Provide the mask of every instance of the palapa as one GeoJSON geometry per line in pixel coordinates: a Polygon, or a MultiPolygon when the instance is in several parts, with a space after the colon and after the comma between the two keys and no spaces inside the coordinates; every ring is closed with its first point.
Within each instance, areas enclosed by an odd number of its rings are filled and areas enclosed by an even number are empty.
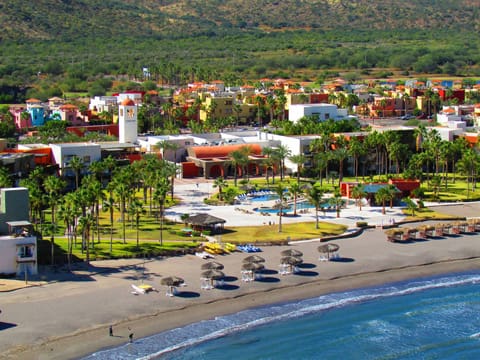
{"type": "Polygon", "coordinates": [[[249,262],[251,263],[244,263],[242,266],[242,270],[251,271],[255,272],[258,271],[262,270],[266,267],[263,264],[259,263],[255,263],[249,262]]]}
{"type": "Polygon", "coordinates": [[[222,270],[224,269],[224,265],[218,262],[214,261],[212,261],[202,264],[201,269],[204,270],[222,270]]]}
{"type": "Polygon", "coordinates": [[[174,276],[170,276],[161,279],[161,283],[162,285],[171,286],[179,286],[183,284],[184,283],[184,279],[174,276]]]}
{"type": "Polygon", "coordinates": [[[283,256],[292,256],[299,257],[303,256],[303,253],[301,251],[294,249],[288,249],[281,252],[282,257],[283,256]]]}
{"type": "Polygon", "coordinates": [[[251,263],[249,262],[258,263],[265,262],[265,259],[263,257],[256,255],[251,255],[243,259],[243,263],[251,263]]]}
{"type": "Polygon", "coordinates": [[[215,280],[221,279],[225,277],[225,275],[222,271],[216,270],[208,270],[204,272],[202,272],[201,276],[206,279],[210,279],[215,280]]]}
{"type": "Polygon", "coordinates": [[[282,263],[280,264],[285,264],[295,266],[299,265],[303,263],[303,261],[300,257],[290,256],[285,256],[287,257],[282,257],[280,261],[282,263]]]}

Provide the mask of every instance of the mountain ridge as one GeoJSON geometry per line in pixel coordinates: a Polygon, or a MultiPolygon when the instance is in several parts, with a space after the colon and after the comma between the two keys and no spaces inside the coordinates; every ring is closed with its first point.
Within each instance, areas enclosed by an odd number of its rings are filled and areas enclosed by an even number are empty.
{"type": "Polygon", "coordinates": [[[285,0],[281,1],[259,0],[181,0],[177,1],[163,0],[105,0],[101,2],[90,0],[37,0],[33,2],[19,2],[15,0],[0,0],[0,22],[2,26],[1,40],[67,40],[92,37],[110,38],[120,36],[147,37],[185,37],[201,35],[219,35],[250,31],[266,32],[287,30],[331,30],[348,28],[362,30],[390,30],[423,29],[429,31],[440,29],[475,31],[480,29],[480,0],[405,0],[401,2],[390,0],[375,2],[364,0],[285,0]]]}

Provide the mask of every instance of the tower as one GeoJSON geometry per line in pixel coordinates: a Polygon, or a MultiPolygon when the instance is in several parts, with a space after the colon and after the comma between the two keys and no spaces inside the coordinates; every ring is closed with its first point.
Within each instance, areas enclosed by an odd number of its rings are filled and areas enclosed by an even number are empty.
{"type": "Polygon", "coordinates": [[[138,131],[137,128],[137,107],[133,100],[129,98],[125,98],[119,106],[119,143],[135,143],[137,140],[138,131]]]}

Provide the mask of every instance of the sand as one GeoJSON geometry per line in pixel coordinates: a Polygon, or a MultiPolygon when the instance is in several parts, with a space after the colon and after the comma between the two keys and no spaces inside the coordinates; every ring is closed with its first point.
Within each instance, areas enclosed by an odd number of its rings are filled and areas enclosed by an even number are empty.
{"type": "MultiPolygon", "coordinates": [[[[169,258],[138,260],[116,260],[92,262],[89,268],[76,267],[72,272],[60,271],[55,273],[42,271],[45,281],[30,287],[8,292],[0,292],[0,359],[76,359],[103,348],[113,347],[128,342],[128,334],[133,332],[135,339],[219,315],[234,313],[251,307],[318,296],[322,294],[418,277],[480,268],[480,234],[449,237],[403,244],[387,242],[382,229],[368,229],[358,236],[334,240],[339,245],[343,262],[319,262],[318,240],[283,246],[263,247],[260,255],[266,259],[267,281],[242,282],[240,272],[242,261],[247,255],[242,253],[217,256],[216,260],[224,264],[227,277],[226,288],[207,290],[201,288],[200,269],[205,260],[193,255],[169,258]],[[282,249],[293,248],[302,251],[305,265],[300,274],[283,276],[278,273],[282,249]],[[172,275],[181,276],[188,286],[180,288],[180,295],[173,297],[165,296],[166,288],[160,285],[161,278],[172,275]],[[145,295],[132,295],[131,284],[150,284],[158,290],[145,295]],[[113,326],[114,336],[109,336],[108,327],[113,326]]],[[[378,223],[387,222],[393,215],[397,221],[401,220],[398,209],[387,210],[387,216],[379,216],[379,209],[367,208],[359,212],[351,208],[342,212],[342,219],[349,224],[360,218],[367,218],[378,223]]],[[[232,207],[223,211],[233,226],[237,213],[232,207]]],[[[447,207],[453,214],[461,214],[463,206],[447,207]]],[[[477,215],[480,210],[473,205],[468,212],[477,215]]],[[[199,205],[191,195],[189,201],[194,207],[199,205]]],[[[187,184],[184,190],[191,192],[192,186],[187,184]]],[[[186,208],[181,211],[193,211],[186,208]]]]}
{"type": "Polygon", "coordinates": [[[225,265],[224,271],[229,278],[227,290],[218,289],[204,290],[200,288],[200,266],[206,261],[193,255],[142,262],[129,260],[94,262],[90,271],[78,270],[74,271],[76,281],[72,281],[70,274],[58,274],[58,281],[41,286],[0,294],[2,302],[0,349],[4,359],[71,359],[80,357],[100,349],[127,343],[130,331],[138,338],[218,315],[233,313],[251,307],[317,296],[321,294],[423,276],[480,268],[480,235],[470,235],[404,244],[387,242],[382,230],[367,230],[361,236],[337,240],[344,262],[320,262],[316,249],[320,243],[316,241],[290,246],[303,252],[306,265],[301,274],[281,276],[277,273],[281,251],[289,246],[266,247],[260,255],[266,259],[266,267],[271,270],[269,276],[271,281],[245,283],[241,281],[240,270],[242,261],[247,255],[239,253],[216,257],[225,265]],[[179,289],[184,292],[174,298],[165,296],[165,288],[160,285],[160,278],[176,274],[186,280],[187,286],[179,289]],[[131,295],[131,284],[141,282],[153,285],[159,291],[143,295],[131,295]],[[113,325],[114,337],[108,336],[108,325],[113,325]]]}

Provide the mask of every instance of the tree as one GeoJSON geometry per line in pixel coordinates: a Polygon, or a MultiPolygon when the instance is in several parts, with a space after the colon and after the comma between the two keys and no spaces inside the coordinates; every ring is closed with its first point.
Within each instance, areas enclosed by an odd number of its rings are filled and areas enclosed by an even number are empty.
{"type": "Polygon", "coordinates": [[[411,212],[411,216],[415,216],[415,211],[419,210],[418,209],[418,207],[417,203],[408,197],[406,197],[401,200],[406,204],[406,208],[411,212]]]}
{"type": "Polygon", "coordinates": [[[279,145],[278,147],[274,149],[274,153],[277,158],[279,159],[280,165],[280,177],[281,181],[283,181],[285,169],[285,159],[289,157],[291,154],[291,150],[287,147],[284,145],[279,145]]]}
{"type": "Polygon", "coordinates": [[[315,185],[313,186],[308,188],[306,192],[306,195],[309,201],[315,208],[315,214],[316,224],[315,228],[319,230],[319,223],[318,212],[323,200],[322,200],[324,192],[319,186],[315,185]]]}
{"type": "Polygon", "coordinates": [[[342,196],[340,192],[337,187],[334,193],[334,196],[332,197],[328,200],[329,204],[335,208],[336,212],[336,217],[339,218],[341,209],[344,205],[346,200],[342,199],[342,196]]]}
{"type": "Polygon", "coordinates": [[[306,159],[305,155],[301,154],[296,154],[298,155],[293,155],[289,157],[289,160],[293,163],[297,165],[297,183],[300,183],[300,178],[301,172],[303,168],[303,164],[305,163],[306,159]]]}
{"type": "Polygon", "coordinates": [[[90,248],[89,244],[90,238],[90,229],[94,222],[94,220],[91,214],[87,214],[82,216],[79,218],[79,223],[82,233],[82,239],[84,239],[86,246],[85,244],[86,252],[86,262],[87,266],[89,265],[90,255],[90,248]]]}
{"type": "Polygon", "coordinates": [[[359,206],[359,211],[363,210],[362,209],[362,200],[366,195],[366,193],[365,188],[363,184],[357,184],[352,190],[352,196],[356,201],[357,206],[359,206]]]}
{"type": "Polygon", "coordinates": [[[110,255],[112,252],[113,238],[114,216],[114,210],[116,205],[114,197],[112,195],[113,190],[111,190],[113,187],[113,183],[109,183],[108,187],[109,193],[109,195],[106,200],[105,199],[102,206],[102,210],[106,212],[107,211],[109,212],[110,226],[110,255]]]}
{"type": "Polygon", "coordinates": [[[51,223],[52,227],[51,236],[51,265],[54,265],[55,239],[54,239],[57,226],[55,216],[55,212],[56,208],[60,201],[60,195],[66,186],[66,182],[56,176],[52,175],[45,179],[44,184],[45,191],[47,192],[48,203],[49,203],[51,210],[51,223]]]}
{"type": "Polygon", "coordinates": [[[77,156],[73,156],[70,160],[68,164],[68,167],[72,169],[74,173],[75,177],[75,189],[78,189],[79,185],[79,181],[80,173],[84,166],[83,160],[81,159],[77,156]]]}
{"type": "Polygon", "coordinates": [[[234,174],[234,185],[237,186],[238,170],[239,166],[241,169],[245,165],[247,161],[245,153],[240,150],[234,150],[236,151],[232,151],[229,155],[231,164],[233,166],[234,174]]]}
{"type": "Polygon", "coordinates": [[[214,187],[212,188],[218,188],[218,194],[219,201],[223,201],[223,189],[228,186],[228,184],[224,179],[223,177],[220,177],[216,178],[212,186],[214,187]]]}
{"type": "Polygon", "coordinates": [[[145,214],[145,210],[143,207],[143,202],[136,198],[129,204],[129,206],[128,210],[131,216],[133,216],[135,222],[136,234],[136,243],[137,249],[139,246],[139,224],[141,216],[141,215],[145,214]]]}
{"type": "Polygon", "coordinates": [[[155,200],[159,203],[160,207],[159,211],[160,229],[160,245],[164,246],[163,245],[163,228],[164,210],[165,206],[166,198],[169,188],[169,184],[168,180],[164,177],[159,177],[155,185],[155,189],[154,196],[155,200]]]}
{"type": "Polygon", "coordinates": [[[76,220],[80,213],[76,201],[74,193],[69,193],[64,197],[63,201],[60,205],[58,213],[59,218],[64,222],[66,228],[67,236],[67,253],[68,265],[70,268],[71,260],[74,234],[76,229],[76,220]]]}
{"type": "Polygon", "coordinates": [[[281,184],[279,184],[274,188],[274,192],[278,195],[279,199],[278,201],[279,211],[278,216],[279,214],[279,223],[278,232],[282,232],[282,221],[283,213],[285,198],[285,193],[286,187],[281,184]]]}
{"type": "Polygon", "coordinates": [[[293,215],[296,216],[297,216],[297,204],[298,196],[299,196],[303,193],[303,189],[299,182],[297,182],[292,184],[291,184],[289,188],[288,189],[289,194],[291,194],[294,200],[294,211],[293,215]]]}
{"type": "Polygon", "coordinates": [[[383,187],[379,189],[375,195],[375,199],[377,203],[381,203],[382,205],[382,214],[385,214],[385,207],[386,201],[388,201],[390,197],[389,190],[386,188],[388,187],[383,187]]]}

